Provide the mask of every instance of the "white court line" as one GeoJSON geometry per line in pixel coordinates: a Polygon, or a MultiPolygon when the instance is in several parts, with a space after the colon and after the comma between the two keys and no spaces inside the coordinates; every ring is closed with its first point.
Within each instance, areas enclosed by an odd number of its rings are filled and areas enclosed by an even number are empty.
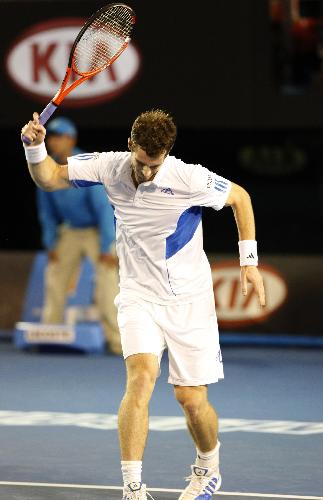
{"type": "MultiPolygon", "coordinates": [[[[122,490],[123,488],[119,486],[88,485],[74,484],[46,483],[17,482],[0,481],[0,486],[19,486],[36,487],[59,488],[89,489],[104,490],[122,490]]],[[[307,496],[279,494],[257,493],[235,492],[225,492],[221,491],[217,494],[225,496],[259,497],[264,498],[292,499],[297,500],[323,500],[323,497],[319,496],[307,496]]],[[[152,488],[147,488],[148,491],[155,492],[176,493],[180,493],[184,490],[178,489],[152,488]]]]}
{"type": "MultiPolygon", "coordinates": [[[[106,430],[117,430],[118,417],[116,414],[86,413],[53,412],[43,411],[10,411],[0,411],[0,427],[11,426],[71,426],[85,429],[106,430]]],[[[323,422],[294,421],[241,419],[224,418],[220,420],[221,428],[221,432],[244,432],[280,434],[302,436],[323,435],[323,422]]],[[[187,429],[186,421],[184,416],[150,416],[149,429],[153,431],[167,432],[172,431],[179,431],[187,429]]]]}

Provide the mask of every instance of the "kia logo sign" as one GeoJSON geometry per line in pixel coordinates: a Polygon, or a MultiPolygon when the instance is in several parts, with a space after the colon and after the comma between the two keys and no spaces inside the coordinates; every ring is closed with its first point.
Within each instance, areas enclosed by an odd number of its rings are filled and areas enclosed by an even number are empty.
{"type": "MultiPolygon", "coordinates": [[[[75,38],[84,22],[82,19],[59,19],[35,25],[14,42],[9,51],[6,58],[6,66],[9,77],[20,90],[30,95],[41,102],[47,102],[52,99],[60,86],[65,73],[70,51],[75,38]]],[[[113,65],[80,85],[68,95],[64,101],[64,106],[81,106],[93,104],[109,100],[123,92],[134,80],[138,73],[140,66],[140,54],[133,44],[130,44],[113,65]]]]}
{"type": "Polygon", "coordinates": [[[264,285],[266,294],[266,307],[261,308],[259,304],[258,297],[254,288],[248,285],[248,294],[244,297],[241,292],[240,275],[240,266],[235,262],[224,262],[211,265],[215,300],[216,307],[219,323],[222,328],[232,328],[246,326],[265,321],[284,303],[287,295],[287,287],[283,278],[275,269],[270,266],[262,264],[258,266],[264,281],[264,285]]]}

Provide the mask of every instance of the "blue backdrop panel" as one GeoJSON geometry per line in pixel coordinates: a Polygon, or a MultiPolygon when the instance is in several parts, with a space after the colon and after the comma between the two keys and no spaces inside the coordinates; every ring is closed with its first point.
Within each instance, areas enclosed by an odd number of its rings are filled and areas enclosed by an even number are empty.
{"type": "MultiPolygon", "coordinates": [[[[44,301],[44,274],[47,264],[47,256],[45,252],[38,252],[35,257],[31,271],[26,291],[22,315],[21,322],[17,323],[14,333],[14,343],[17,348],[25,348],[37,345],[48,345],[66,347],[82,350],[88,352],[103,352],[105,347],[105,340],[102,326],[99,321],[80,321],[74,324],[50,325],[43,325],[41,322],[41,313],[44,301]]],[[[88,259],[84,259],[82,264],[78,281],[75,289],[73,293],[69,294],[66,303],[66,308],[73,307],[84,309],[93,305],[94,277],[94,269],[92,264],[88,259]]]]}

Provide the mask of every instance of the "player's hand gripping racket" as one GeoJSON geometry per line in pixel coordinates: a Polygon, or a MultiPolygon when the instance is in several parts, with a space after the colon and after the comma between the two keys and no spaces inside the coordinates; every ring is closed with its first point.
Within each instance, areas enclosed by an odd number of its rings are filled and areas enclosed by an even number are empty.
{"type": "MultiPolygon", "coordinates": [[[[111,3],[95,12],[85,23],[76,38],[71,49],[65,76],[59,89],[51,101],[42,112],[39,117],[40,124],[44,125],[66,96],[79,85],[111,65],[121,54],[129,44],[131,32],[136,20],[134,11],[128,6],[122,3],[111,3]],[[68,85],[73,71],[79,78],[68,85]]],[[[22,139],[27,145],[32,142],[26,137],[22,135],[22,139]]]]}

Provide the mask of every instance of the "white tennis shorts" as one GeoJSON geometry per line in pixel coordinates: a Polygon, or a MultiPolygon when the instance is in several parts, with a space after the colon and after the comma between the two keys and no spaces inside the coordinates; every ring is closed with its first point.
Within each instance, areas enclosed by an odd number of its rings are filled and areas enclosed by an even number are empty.
{"type": "Polygon", "coordinates": [[[124,358],[134,354],[145,353],[155,354],[158,358],[160,363],[164,350],[168,348],[169,368],[169,375],[168,382],[173,385],[188,386],[204,385],[217,382],[224,378],[221,352],[219,342],[219,335],[213,293],[202,297],[189,304],[171,305],[160,305],[149,302],[136,296],[126,297],[117,296],[115,303],[118,309],[118,321],[124,358]]]}

